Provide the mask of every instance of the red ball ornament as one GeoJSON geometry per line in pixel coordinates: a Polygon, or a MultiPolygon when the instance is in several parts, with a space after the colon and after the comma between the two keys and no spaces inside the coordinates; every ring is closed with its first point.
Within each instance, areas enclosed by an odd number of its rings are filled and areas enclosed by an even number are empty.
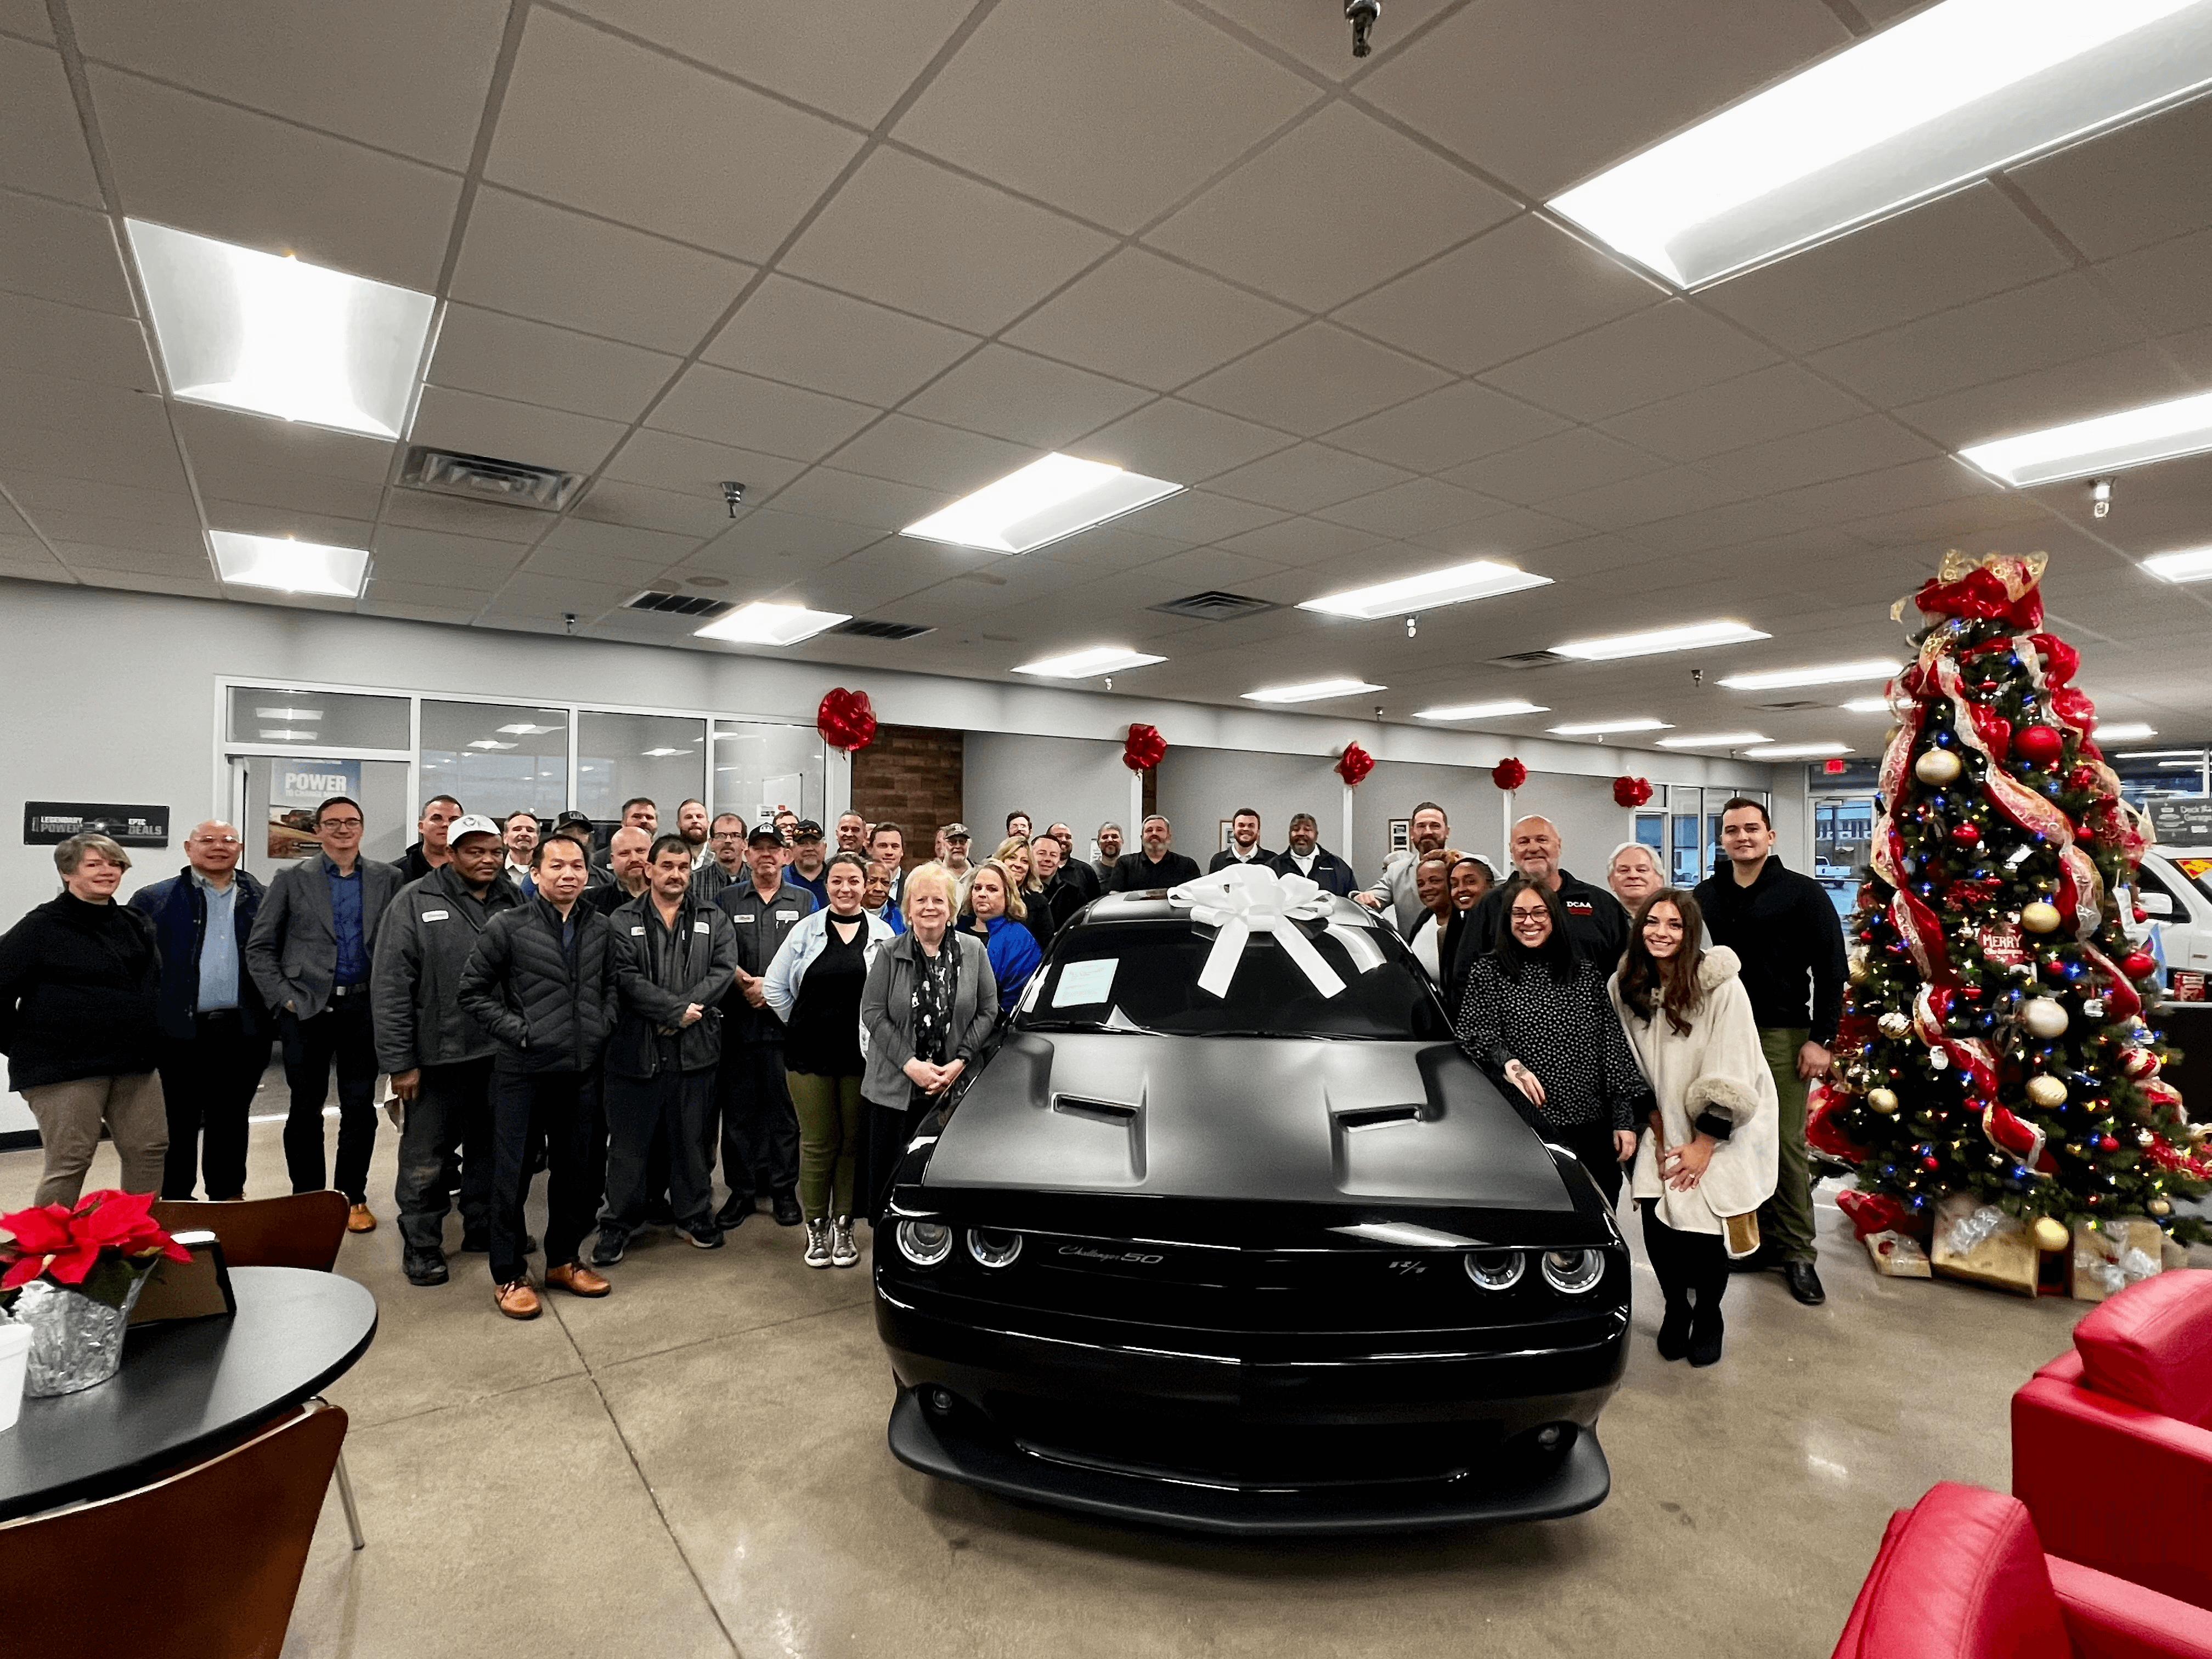
{"type": "Polygon", "coordinates": [[[2063,750],[2063,734],[2057,729],[2050,726],[2037,725],[2023,728],[2014,736],[2013,745],[2014,752],[2021,758],[2037,765],[2047,765],[2058,758],[2063,750]]]}
{"type": "Polygon", "coordinates": [[[824,694],[817,708],[817,731],[827,744],[848,752],[857,751],[872,743],[877,732],[877,720],[866,692],[838,687],[824,694]]]}
{"type": "Polygon", "coordinates": [[[2126,1049],[2120,1057],[2124,1074],[2132,1079],[2141,1081],[2154,1075],[2160,1071],[2161,1063],[2158,1056],[2148,1050],[2137,1048],[2126,1049]]]}
{"type": "Polygon", "coordinates": [[[2154,973],[2157,966],[2155,959],[2148,952],[2139,950],[2131,951],[2123,958],[2120,965],[2124,974],[2130,979],[2140,980],[2154,973]]]}
{"type": "Polygon", "coordinates": [[[2132,915],[2132,920],[2139,925],[2148,921],[2149,914],[2139,905],[2133,908],[2132,915]]]}
{"type": "Polygon", "coordinates": [[[1502,790],[1509,792],[1516,790],[1527,781],[1528,769],[1524,763],[1516,757],[1508,757],[1495,764],[1491,774],[1494,785],[1502,790]]]}
{"type": "Polygon", "coordinates": [[[1920,1160],[1923,1169],[1931,1171],[1936,1170],[1940,1166],[1939,1160],[1933,1156],[1926,1156],[1920,1160]]]}
{"type": "Polygon", "coordinates": [[[2097,1137],[2094,1144],[2100,1150],[2108,1152],[2118,1149],[2118,1144],[2117,1137],[2108,1133],[2097,1137]]]}
{"type": "Polygon", "coordinates": [[[1130,770],[1140,772],[1155,769],[1168,751],[1165,739],[1155,726],[1142,723],[1131,723],[1126,734],[1123,763],[1130,770]]]}
{"type": "Polygon", "coordinates": [[[1980,830],[1972,823],[1961,823],[1952,829],[1949,838],[1955,844],[1963,848],[1972,848],[1978,844],[1981,839],[1980,830]]]}

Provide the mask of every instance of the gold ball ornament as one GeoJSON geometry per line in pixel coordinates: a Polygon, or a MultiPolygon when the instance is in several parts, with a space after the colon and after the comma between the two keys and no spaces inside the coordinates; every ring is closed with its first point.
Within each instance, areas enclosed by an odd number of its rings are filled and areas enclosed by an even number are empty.
{"type": "Polygon", "coordinates": [[[2025,1088],[2026,1096],[2035,1105],[2048,1109],[2063,1104],[2068,1097],[2067,1085],[2058,1078],[2045,1074],[2030,1079],[2025,1088]]]}
{"type": "Polygon", "coordinates": [[[2023,907],[2020,914],[2020,924],[2027,931],[2038,933],[2046,933],[2055,931],[2061,924],[2062,915],[2056,906],[2044,901],[2035,901],[2023,907]]]}
{"type": "Polygon", "coordinates": [[[1948,784],[1957,779],[1962,769],[1962,763],[1956,754],[1947,749],[1929,749],[1918,757],[1914,764],[1914,774],[1921,781],[1934,785],[1948,784]]]}
{"type": "Polygon", "coordinates": [[[2063,1224],[2051,1217],[2041,1217],[2034,1222],[2032,1231],[2033,1243],[2039,1250],[2045,1253],[2057,1252],[2066,1248],[2071,1237],[2063,1224]]]}
{"type": "Polygon", "coordinates": [[[2035,997],[2027,1000],[2023,1008],[2022,1018],[2027,1030],[2034,1036],[2047,1039],[2055,1038],[2065,1033],[2070,1019],[2063,1003],[2051,997],[2035,997]]]}
{"type": "Polygon", "coordinates": [[[1863,957],[1852,957],[1847,964],[1847,976],[1852,984],[1863,984],[1870,977],[1871,970],[1867,960],[1863,957]]]}
{"type": "Polygon", "coordinates": [[[1887,1088],[1876,1088],[1869,1091],[1866,1097],[1867,1104],[1872,1110],[1883,1115],[1894,1114],[1899,1109],[1899,1098],[1895,1091],[1887,1088]]]}
{"type": "Polygon", "coordinates": [[[1881,1015],[1877,1022],[1879,1030],[1884,1034],[1894,1037],[1901,1037],[1911,1030],[1911,1018],[1901,1012],[1892,1012],[1881,1015]]]}
{"type": "Polygon", "coordinates": [[[2146,1207],[2149,1213],[2155,1217],[2164,1217],[2171,1212],[2172,1206],[2170,1202],[2163,1198],[2154,1198],[2147,1203],[2146,1207]]]}

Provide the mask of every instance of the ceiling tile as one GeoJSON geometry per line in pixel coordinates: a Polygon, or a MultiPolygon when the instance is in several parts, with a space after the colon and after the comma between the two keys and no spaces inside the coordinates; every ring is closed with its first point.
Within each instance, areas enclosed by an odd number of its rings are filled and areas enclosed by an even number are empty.
{"type": "Polygon", "coordinates": [[[1029,445],[1054,450],[1153,399],[1152,392],[1002,345],[991,344],[957,366],[904,404],[904,412],[1029,445]]]}
{"type": "Polygon", "coordinates": [[[891,414],[836,453],[836,468],[901,483],[937,492],[939,506],[975,490],[1040,458],[1040,450],[899,414],[891,414]]]}
{"type": "Polygon", "coordinates": [[[1990,499],[2011,494],[1955,459],[1947,456],[1778,493],[1774,499],[1783,506],[1800,508],[1815,516],[1816,522],[1838,525],[1876,514],[1967,499],[1990,499]]]}
{"type": "Polygon", "coordinates": [[[1175,388],[1297,325],[1300,314],[1138,247],[1124,248],[1006,332],[1006,340],[1016,345],[1161,390],[1175,388]]]}
{"type": "Polygon", "coordinates": [[[54,38],[50,19],[42,0],[0,0],[0,29],[28,36],[40,42],[52,42],[54,38]]]}
{"type": "Polygon", "coordinates": [[[570,512],[577,520],[685,535],[695,541],[721,533],[732,522],[726,507],[715,488],[685,493],[619,482],[602,476],[570,512]]]}
{"type": "Polygon", "coordinates": [[[1412,476],[1382,464],[1307,442],[1238,468],[1210,481],[1210,487],[1217,492],[1291,512],[1307,512],[1404,481],[1412,476]]]}
{"type": "Polygon", "coordinates": [[[2176,238],[2103,263],[2096,270],[2154,335],[2167,335],[2212,325],[2212,230],[2176,238]]]}
{"type": "Polygon", "coordinates": [[[1172,398],[1162,398],[1071,446],[1082,457],[1115,464],[1145,474],[1186,483],[1196,483],[1295,443],[1291,435],[1172,398]]]}
{"type": "MultiPolygon", "coordinates": [[[[1188,544],[1209,544],[1281,520],[1280,510],[1261,507],[1198,489],[1188,489],[1146,507],[1109,527],[1120,534],[1124,526],[1140,526],[1146,538],[1188,544]]],[[[1090,539],[1088,536],[1073,539],[1079,542],[1090,539]]]]}
{"type": "Polygon", "coordinates": [[[1164,0],[1128,0],[1106,6],[1083,0],[1001,0],[893,130],[895,137],[1024,193],[1127,234],[1171,206],[1319,96],[1310,82],[1214,30],[1194,27],[1188,13],[1164,0]]]}
{"type": "Polygon", "coordinates": [[[458,176],[255,113],[176,91],[116,70],[91,66],[88,72],[112,172],[125,213],[161,223],[427,292],[435,288],[461,190],[458,176]]]}
{"type": "Polygon", "coordinates": [[[1546,503],[1547,511],[1600,531],[1620,531],[1741,500],[1750,492],[1723,477],[1685,466],[1583,490],[1546,503]]]}
{"type": "Polygon", "coordinates": [[[1663,461],[1587,428],[1574,428],[1488,456],[1445,474],[1449,482],[1520,506],[1531,506],[1580,490],[1661,471],[1663,461]]]}
{"type": "Polygon", "coordinates": [[[1218,544],[1226,549],[1279,566],[1309,568],[1349,559],[1382,544],[1384,538],[1365,530],[1313,517],[1299,516],[1283,520],[1224,538],[1218,544]]]}
{"type": "Polygon", "coordinates": [[[874,126],[974,8],[972,0],[841,0],[836,7],[789,6],[778,0],[576,0],[574,9],[686,56],[863,125],[874,126]]]}
{"type": "Polygon", "coordinates": [[[125,316],[135,315],[135,307],[126,283],[110,221],[101,213],[24,194],[0,190],[0,289],[70,305],[125,316]]]}
{"type": "Polygon", "coordinates": [[[262,474],[327,477],[370,484],[382,483],[391,471],[395,447],[390,441],[303,425],[209,405],[179,403],[174,415],[196,471],[204,482],[215,482],[222,494],[240,494],[247,478],[262,474]]]}
{"type": "Polygon", "coordinates": [[[1814,527],[1814,515],[1765,501],[1752,500],[1728,503],[1635,527],[1633,540],[1660,553],[1688,556],[1794,533],[1814,527]]]}
{"type": "Polygon", "coordinates": [[[533,561],[555,553],[586,555],[663,567],[687,556],[697,548],[702,538],[696,535],[675,535],[629,526],[611,524],[570,517],[559,523],[532,553],[533,561]]]}
{"type": "Polygon", "coordinates": [[[1603,431],[1678,462],[1694,460],[1758,441],[1839,422],[1866,411],[1863,402],[1794,364],[1781,364],[1681,394],[1601,422],[1603,431]]]}
{"type": "MultiPolygon", "coordinates": [[[[2036,504],[2016,495],[1935,503],[1850,520],[1846,527],[1855,538],[1874,545],[1925,548],[1930,571],[1940,552],[1965,540],[1983,537],[1998,538],[2025,526],[2031,547],[2042,549],[2048,538],[2044,528],[2049,521],[2036,504]]],[[[2203,523],[2201,508],[2191,508],[2191,521],[2203,523]]]]}
{"type": "Polygon", "coordinates": [[[1337,8],[1283,4],[1281,0],[1206,0],[1206,9],[1329,79],[1340,82],[1364,76],[1436,14],[1449,9],[1452,0],[1398,0],[1373,35],[1375,57],[1364,60],[1351,56],[1349,28],[1337,8]]]}
{"type": "Polygon", "coordinates": [[[737,298],[755,268],[487,187],[473,201],[453,286],[453,298],[661,349],[687,353],[737,298]]]}
{"type": "Polygon", "coordinates": [[[538,10],[529,20],[485,167],[487,178],[689,242],[756,260],[769,257],[860,148],[862,139],[853,131],[552,12],[538,10]]]}
{"type": "MultiPolygon", "coordinates": [[[[206,550],[198,525],[156,524],[94,512],[47,509],[34,515],[38,530],[58,549],[70,544],[90,544],[115,552],[131,551],[167,554],[179,558],[204,557],[206,550]]],[[[65,551],[64,556],[76,563],[76,556],[65,551]]]]}
{"type": "Polygon", "coordinates": [[[1433,478],[1419,478],[1318,510],[1320,516],[1380,535],[1395,538],[1445,530],[1494,514],[1501,504],[1495,500],[1433,478]]]}
{"type": "Polygon", "coordinates": [[[376,590],[381,590],[387,579],[398,582],[459,589],[495,587],[514,569],[521,556],[515,544],[459,534],[415,530],[386,524],[378,529],[374,541],[373,576],[376,590]]]}
{"type": "Polygon", "coordinates": [[[1106,236],[985,185],[894,149],[880,149],[871,155],[799,240],[781,266],[791,273],[976,332],[994,332],[1069,279],[1113,246],[1106,236]]]}
{"type": "Polygon", "coordinates": [[[867,406],[705,364],[694,364],[649,416],[653,428],[802,460],[818,459],[858,431],[877,413],[867,406]]]}
{"type": "Polygon", "coordinates": [[[2106,258],[2212,224],[2212,195],[2203,187],[2208,168],[2212,167],[2212,101],[2200,98],[2160,115],[2078,144],[2017,170],[2010,175],[2075,246],[2094,260],[2106,258]]]}
{"type": "Polygon", "coordinates": [[[444,387],[428,386],[422,390],[410,441],[538,465],[588,473],[599,467],[624,431],[620,423],[444,387]]]}
{"type": "Polygon", "coordinates": [[[1439,471],[1519,445],[1565,427],[1562,417],[1472,381],[1447,386],[1328,434],[1331,445],[1424,471],[1439,471]]]}
{"type": "Polygon", "coordinates": [[[1589,538],[1588,528],[1548,514],[1528,508],[1513,507],[1474,522],[1437,532],[1407,538],[1416,545],[1456,553],[1463,551],[1480,556],[1528,554],[1589,538]]]}
{"type": "MultiPolygon", "coordinates": [[[[734,448],[672,433],[648,429],[634,432],[604,467],[605,478],[648,486],[658,493],[673,493],[712,509],[713,514],[726,518],[727,509],[720,489],[724,480],[744,483],[746,501],[757,503],[798,477],[805,469],[804,463],[751,450],[734,448]]],[[[592,495],[599,495],[603,486],[595,486],[592,495]]]]}
{"type": "Polygon", "coordinates": [[[1343,103],[1331,103],[1148,234],[1149,244],[1309,310],[1328,310],[1512,214],[1516,204],[1455,167],[1343,103]]]}
{"type": "Polygon", "coordinates": [[[428,377],[430,383],[629,422],[676,372],[679,359],[568,330],[458,304],[447,308],[428,377]]]}
{"type": "MultiPolygon", "coordinates": [[[[199,524],[198,510],[189,491],[180,488],[153,489],[66,477],[10,465],[3,481],[17,504],[35,520],[47,510],[105,514],[113,517],[194,530],[199,524]]],[[[13,520],[16,515],[0,503],[0,519],[13,520]]],[[[19,526],[10,522],[4,526],[10,532],[19,532],[19,526]]]]}
{"type": "Polygon", "coordinates": [[[750,514],[727,529],[692,558],[692,564],[726,571],[742,561],[768,559],[799,559],[812,566],[839,558],[880,540],[883,533],[875,527],[769,508],[750,514]]]}
{"type": "Polygon", "coordinates": [[[501,0],[382,0],[374,7],[301,6],[288,0],[179,0],[150,7],[125,0],[72,0],[70,13],[80,47],[88,58],[115,64],[197,91],[460,171],[470,161],[507,10],[501,0]]]}
{"type": "Polygon", "coordinates": [[[203,496],[207,520],[211,528],[275,538],[296,538],[339,547],[364,548],[369,544],[377,502],[374,493],[362,496],[362,487],[333,480],[300,480],[299,501],[275,502],[223,499],[210,494],[203,496]],[[318,501],[343,511],[329,511],[318,501]]]}
{"type": "Polygon", "coordinates": [[[382,526],[447,532],[513,543],[532,543],[553,527],[554,515],[532,509],[472,500],[410,489],[394,489],[384,505],[382,526]]]}
{"type": "Polygon", "coordinates": [[[1326,323],[1313,323],[1194,382],[1182,393],[1188,400],[1311,436],[1434,389],[1449,380],[1445,373],[1326,323]]]}
{"type": "Polygon", "coordinates": [[[1525,214],[1353,302],[1335,314],[1345,324],[1463,373],[1477,371],[1660,301],[1665,292],[1532,214],[1525,214]]]}
{"type": "Polygon", "coordinates": [[[0,292],[0,368],[20,370],[136,391],[154,392],[156,385],[143,331],[135,317],[83,309],[12,293],[0,292]]]}
{"type": "Polygon", "coordinates": [[[1494,369],[1483,377],[1487,383],[1579,420],[1594,421],[1740,374],[1776,361],[1774,353],[1682,301],[1675,301],[1638,313],[1494,369]]]}
{"type": "Polygon", "coordinates": [[[974,347],[975,337],[807,283],[770,274],[702,354],[709,362],[884,407],[892,406],[974,347]]]}
{"type": "Polygon", "coordinates": [[[0,466],[25,468],[71,477],[105,480],[158,489],[188,488],[166,413],[159,400],[136,392],[36,374],[0,372],[0,466]]]}
{"type": "Polygon", "coordinates": [[[1610,0],[1496,0],[1464,9],[1360,82],[1361,95],[1536,198],[1551,195],[1784,75],[1850,38],[1832,12],[1813,2],[1746,8],[1734,0],[1647,0],[1626,6],[1610,0]]]}
{"type": "Polygon", "coordinates": [[[75,103],[57,50],[0,35],[0,184],[94,206],[100,205],[101,198],[75,103]]]}
{"type": "Polygon", "coordinates": [[[1766,494],[1940,455],[1942,452],[1886,416],[1866,416],[1839,424],[1744,447],[1712,459],[1702,470],[1753,493],[1766,494]]]}
{"type": "Polygon", "coordinates": [[[896,531],[936,511],[945,503],[943,491],[869,476],[838,468],[817,465],[774,496],[763,509],[823,518],[851,526],[868,527],[878,535],[896,531]]]}
{"type": "Polygon", "coordinates": [[[1096,574],[1126,569],[1154,563],[1182,550],[1183,543],[1149,532],[1157,506],[1050,544],[1021,557],[985,568],[999,573],[1037,564],[1054,563],[1080,567],[1096,574]],[[1147,533],[1139,533],[1123,527],[1139,524],[1147,526],[1147,533]]]}
{"type": "Polygon", "coordinates": [[[291,515],[296,520],[267,533],[320,538],[308,526],[308,519],[322,518],[370,523],[375,519],[383,494],[381,484],[308,474],[258,468],[237,476],[196,463],[196,472],[205,502],[210,523],[225,529],[254,529],[235,515],[225,518],[218,513],[219,503],[237,503],[291,515]]]}

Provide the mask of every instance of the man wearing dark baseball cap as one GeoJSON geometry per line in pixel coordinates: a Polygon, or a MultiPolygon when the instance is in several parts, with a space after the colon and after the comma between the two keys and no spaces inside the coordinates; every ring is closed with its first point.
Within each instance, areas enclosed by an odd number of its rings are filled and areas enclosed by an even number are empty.
{"type": "Polygon", "coordinates": [[[817,907],[811,893],[787,878],[784,837],[771,822],[752,829],[745,849],[750,879],[725,887],[715,901],[731,920],[738,957],[733,986],[723,1002],[724,1038],[710,1121],[718,1133],[726,1200],[714,1221],[726,1231],[742,1224],[761,1197],[768,1199],[777,1224],[794,1227],[803,1218],[796,1196],[799,1144],[798,1125],[785,1077],[783,1023],[766,1001],[763,977],[784,940],[801,918],[817,907]]]}
{"type": "Polygon", "coordinates": [[[817,908],[827,906],[825,879],[826,854],[823,829],[816,820],[801,818],[792,827],[789,862],[784,873],[787,880],[805,890],[813,897],[817,908]]]}

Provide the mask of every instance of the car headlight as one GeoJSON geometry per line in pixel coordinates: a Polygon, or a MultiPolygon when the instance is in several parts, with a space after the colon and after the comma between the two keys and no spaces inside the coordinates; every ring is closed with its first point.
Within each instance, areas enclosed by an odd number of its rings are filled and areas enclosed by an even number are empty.
{"type": "Polygon", "coordinates": [[[970,1229],[967,1236],[968,1249],[973,1259],[986,1268],[1002,1268],[1012,1265],[1022,1252],[1023,1240],[1021,1234],[990,1229],[970,1229]]]}
{"type": "Polygon", "coordinates": [[[952,1230],[942,1222],[908,1219],[900,1222],[895,1234],[900,1253],[913,1264],[926,1267],[938,1266],[948,1257],[952,1245],[952,1230]]]}
{"type": "Polygon", "coordinates": [[[1474,1251],[1463,1257],[1464,1270],[1476,1285],[1486,1291],[1501,1291],[1510,1288],[1520,1281],[1525,1270],[1525,1259],[1522,1252],[1512,1250],[1474,1251]]]}
{"type": "Polygon", "coordinates": [[[1592,1249],[1550,1250],[1544,1255],[1541,1271],[1546,1281],[1555,1290],[1570,1295],[1587,1292],[1596,1286],[1604,1274],[1605,1259],[1601,1252],[1592,1249]]]}

